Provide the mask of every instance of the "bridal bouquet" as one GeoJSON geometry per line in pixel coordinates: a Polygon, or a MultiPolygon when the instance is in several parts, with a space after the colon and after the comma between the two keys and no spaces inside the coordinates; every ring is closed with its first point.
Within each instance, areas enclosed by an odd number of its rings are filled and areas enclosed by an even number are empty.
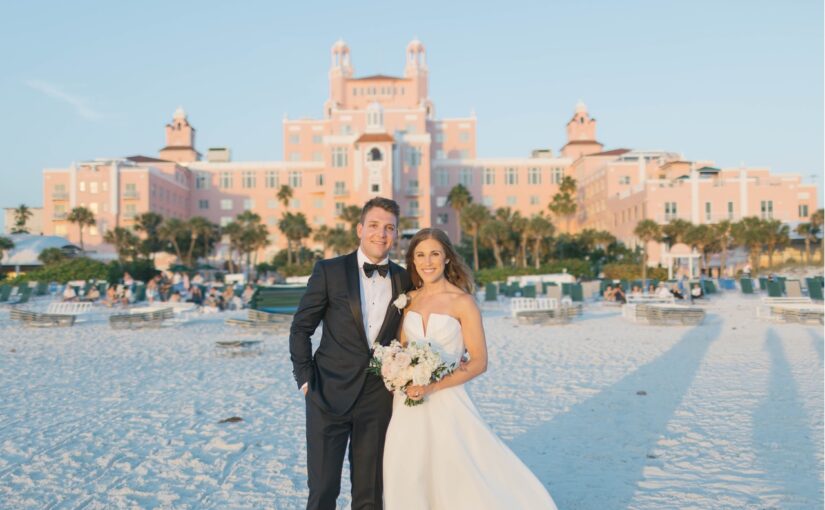
{"type": "MultiPolygon", "coordinates": [[[[394,340],[387,346],[376,344],[367,371],[383,378],[386,388],[390,391],[402,391],[412,384],[417,385],[425,385],[439,380],[455,369],[455,363],[448,365],[442,362],[440,355],[432,349],[430,343],[411,342],[405,347],[401,345],[399,341],[394,340]]],[[[407,397],[404,403],[408,406],[414,406],[423,403],[423,399],[419,400],[414,400],[407,397]]]]}

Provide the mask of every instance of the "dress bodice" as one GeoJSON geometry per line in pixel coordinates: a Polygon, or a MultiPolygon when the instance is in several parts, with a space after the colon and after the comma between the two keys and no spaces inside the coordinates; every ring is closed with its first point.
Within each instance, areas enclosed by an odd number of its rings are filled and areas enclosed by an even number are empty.
{"type": "Polygon", "coordinates": [[[440,354],[442,361],[448,364],[457,361],[463,356],[465,349],[461,325],[457,319],[447,314],[430,313],[425,324],[423,317],[420,313],[413,311],[408,311],[403,324],[403,328],[408,342],[429,342],[434,350],[440,354]]]}

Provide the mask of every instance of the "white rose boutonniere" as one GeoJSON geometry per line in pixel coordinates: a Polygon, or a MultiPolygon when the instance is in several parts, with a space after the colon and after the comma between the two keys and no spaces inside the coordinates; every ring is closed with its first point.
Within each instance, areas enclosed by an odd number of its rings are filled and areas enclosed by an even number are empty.
{"type": "Polygon", "coordinates": [[[401,293],[392,304],[397,308],[400,314],[404,308],[408,305],[409,299],[406,293],[401,293]]]}

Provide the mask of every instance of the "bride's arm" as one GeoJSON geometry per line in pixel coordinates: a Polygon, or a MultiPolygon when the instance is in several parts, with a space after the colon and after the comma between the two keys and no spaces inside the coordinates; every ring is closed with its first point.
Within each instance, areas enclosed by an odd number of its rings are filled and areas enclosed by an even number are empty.
{"type": "Polygon", "coordinates": [[[466,295],[459,302],[456,312],[462,327],[464,342],[470,358],[466,363],[462,363],[460,368],[436,382],[425,386],[411,386],[406,389],[407,394],[412,400],[417,400],[436,391],[463,384],[485,372],[487,368],[487,354],[486,341],[480,312],[472,296],[466,295]],[[412,395],[419,394],[417,398],[412,395]]]}

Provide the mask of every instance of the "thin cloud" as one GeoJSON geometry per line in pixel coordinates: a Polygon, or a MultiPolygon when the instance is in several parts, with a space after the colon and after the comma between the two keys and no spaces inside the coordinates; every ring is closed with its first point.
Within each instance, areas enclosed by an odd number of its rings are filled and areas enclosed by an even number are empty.
{"type": "Polygon", "coordinates": [[[97,121],[104,118],[105,114],[96,110],[83,98],[71,94],[52,84],[38,80],[28,80],[26,83],[27,86],[52,98],[68,104],[74,108],[75,112],[83,118],[88,120],[97,121]]]}

